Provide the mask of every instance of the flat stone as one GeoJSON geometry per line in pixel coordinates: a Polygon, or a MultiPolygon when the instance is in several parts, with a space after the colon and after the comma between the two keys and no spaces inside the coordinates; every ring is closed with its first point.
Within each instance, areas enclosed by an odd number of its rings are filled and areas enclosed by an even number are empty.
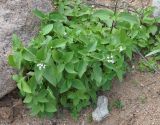
{"type": "Polygon", "coordinates": [[[34,36],[35,36],[38,31],[39,24],[39,20],[33,15],[32,10],[36,8],[46,12],[50,11],[53,9],[51,0],[0,0],[0,98],[7,94],[15,88],[16,86],[12,79],[11,80],[11,75],[14,73],[12,69],[8,66],[7,61],[7,56],[10,54],[11,50],[11,39],[13,34],[15,33],[26,43],[34,36]]]}

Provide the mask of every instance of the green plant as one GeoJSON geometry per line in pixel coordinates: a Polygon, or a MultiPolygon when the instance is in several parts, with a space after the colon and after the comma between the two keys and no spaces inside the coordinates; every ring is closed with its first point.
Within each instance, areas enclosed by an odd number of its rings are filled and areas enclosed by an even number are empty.
{"type": "Polygon", "coordinates": [[[150,72],[156,71],[153,69],[158,68],[157,60],[154,58],[148,58],[148,60],[147,61],[143,59],[142,58],[139,62],[138,69],[143,72],[145,71],[150,72]]]}
{"type": "Polygon", "coordinates": [[[120,100],[118,99],[114,101],[112,105],[112,107],[114,107],[118,109],[122,109],[124,107],[124,103],[120,100]]]}
{"type": "MultiPolygon", "coordinates": [[[[119,12],[106,9],[107,10],[96,10],[86,5],[79,0],[67,1],[69,0],[57,0],[56,3],[57,8],[56,11],[49,13],[44,13],[38,10],[34,10],[35,15],[41,19],[41,26],[39,34],[31,40],[28,46],[24,46],[19,38],[15,34],[13,37],[13,53],[7,58],[10,65],[18,70],[18,73],[12,77],[16,82],[21,94],[24,99],[23,101],[31,110],[33,115],[38,115],[42,116],[47,115],[51,115],[57,111],[61,107],[69,109],[72,113],[73,116],[77,116],[79,111],[92,103],[96,103],[97,92],[101,90],[110,90],[112,79],[118,77],[122,82],[123,76],[126,71],[127,62],[132,59],[132,55],[137,49],[142,50],[145,52],[149,50],[154,43],[153,35],[157,34],[156,19],[150,17],[152,8],[146,9],[143,14],[140,10],[134,13],[124,12],[119,12]]],[[[121,106],[121,102],[117,104],[121,106]]]]}
{"type": "Polygon", "coordinates": [[[147,101],[147,97],[143,95],[139,96],[139,99],[142,104],[143,104],[147,101]]]}

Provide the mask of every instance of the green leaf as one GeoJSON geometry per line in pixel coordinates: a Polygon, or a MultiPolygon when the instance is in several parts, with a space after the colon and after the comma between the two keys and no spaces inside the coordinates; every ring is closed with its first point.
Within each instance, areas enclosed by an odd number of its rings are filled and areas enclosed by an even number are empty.
{"type": "Polygon", "coordinates": [[[93,65],[93,69],[92,78],[95,80],[98,87],[101,85],[102,78],[102,74],[103,76],[102,70],[99,63],[93,65]]]}
{"type": "Polygon", "coordinates": [[[54,100],[55,100],[55,97],[50,87],[47,87],[47,91],[48,91],[50,97],[54,100]]]}
{"type": "Polygon", "coordinates": [[[155,19],[151,17],[144,17],[143,19],[143,23],[149,24],[152,25],[155,21],[155,19]]]}
{"type": "Polygon", "coordinates": [[[23,59],[22,54],[21,52],[15,52],[14,55],[14,59],[16,66],[16,68],[21,69],[21,64],[23,59]]]}
{"type": "Polygon", "coordinates": [[[77,79],[73,79],[75,80],[72,80],[72,87],[77,89],[80,90],[85,90],[86,89],[84,85],[84,83],[81,83],[83,82],[77,79]]]}
{"type": "Polygon", "coordinates": [[[126,52],[127,57],[128,56],[131,61],[132,58],[132,54],[133,50],[129,47],[127,47],[126,52]]]}
{"type": "Polygon", "coordinates": [[[46,67],[46,68],[43,74],[44,78],[47,78],[45,79],[53,85],[56,86],[57,82],[56,73],[57,73],[55,65],[50,66],[46,67]]]}
{"type": "Polygon", "coordinates": [[[63,93],[67,91],[71,88],[72,82],[70,80],[66,80],[68,81],[63,82],[60,88],[60,93],[63,93]]]}
{"type": "Polygon", "coordinates": [[[72,60],[74,53],[75,52],[64,52],[63,55],[63,59],[64,63],[68,63],[72,60]]]}
{"type": "Polygon", "coordinates": [[[66,34],[65,29],[65,28],[62,23],[58,22],[57,22],[53,24],[53,31],[57,34],[63,36],[66,34]]]}
{"type": "Polygon", "coordinates": [[[67,17],[66,17],[63,15],[57,12],[52,12],[52,14],[51,12],[49,16],[50,20],[52,20],[56,22],[66,22],[67,21],[67,17]]]}
{"type": "Polygon", "coordinates": [[[49,34],[52,30],[53,28],[53,24],[49,24],[45,26],[42,28],[42,34],[45,35],[49,34]]]}
{"type": "Polygon", "coordinates": [[[117,74],[119,80],[122,81],[123,79],[123,71],[121,70],[116,70],[116,74],[117,74]]]}
{"type": "Polygon", "coordinates": [[[79,104],[80,100],[79,98],[74,98],[73,101],[73,106],[77,106],[79,104]]]}
{"type": "Polygon", "coordinates": [[[52,50],[52,57],[54,61],[59,63],[60,61],[61,63],[62,58],[61,60],[62,56],[62,54],[56,50],[52,50]]]}
{"type": "Polygon", "coordinates": [[[97,41],[93,41],[89,42],[89,44],[87,45],[87,49],[89,53],[90,52],[96,51],[97,43],[97,41]]]}
{"type": "Polygon", "coordinates": [[[33,13],[38,17],[41,19],[44,19],[48,16],[45,14],[41,11],[37,9],[36,9],[32,11],[34,12],[33,13]]]}
{"type": "Polygon", "coordinates": [[[38,60],[45,60],[46,59],[47,51],[47,47],[43,47],[41,48],[37,51],[36,56],[38,60]]]}
{"type": "Polygon", "coordinates": [[[23,54],[23,58],[27,61],[34,62],[36,61],[36,57],[29,49],[25,48],[24,49],[24,50],[22,54],[23,54]]]}
{"type": "Polygon", "coordinates": [[[87,61],[82,60],[78,62],[77,67],[78,74],[80,78],[81,78],[84,73],[86,72],[88,63],[87,61]]]}
{"type": "Polygon", "coordinates": [[[63,72],[65,65],[66,64],[59,64],[58,66],[57,64],[57,69],[59,72],[63,72]]]}
{"type": "Polygon", "coordinates": [[[18,75],[13,75],[12,78],[12,79],[17,82],[22,78],[18,75]]]}
{"type": "Polygon", "coordinates": [[[47,89],[42,89],[42,87],[38,94],[36,98],[38,102],[45,103],[49,101],[46,96],[48,93],[46,90],[47,89]]]}
{"type": "Polygon", "coordinates": [[[38,70],[40,69],[36,66],[34,70],[35,72],[34,71],[36,81],[38,82],[36,83],[40,83],[38,84],[42,83],[44,70],[38,70]]]}
{"type": "Polygon", "coordinates": [[[17,66],[16,65],[14,59],[14,55],[9,55],[8,58],[8,64],[13,67],[17,66]]]}
{"type": "Polygon", "coordinates": [[[65,65],[65,69],[68,73],[75,74],[76,72],[74,69],[74,65],[70,63],[69,63],[65,65]]]}
{"type": "Polygon", "coordinates": [[[137,16],[135,15],[133,15],[129,13],[125,12],[121,12],[119,16],[119,20],[128,22],[129,23],[132,25],[135,24],[139,24],[139,20],[137,16]]]}
{"type": "Polygon", "coordinates": [[[14,51],[18,49],[21,49],[23,47],[22,44],[21,40],[20,40],[16,34],[13,34],[12,39],[12,46],[14,51]]]}
{"type": "Polygon", "coordinates": [[[36,105],[32,105],[32,111],[31,115],[34,116],[38,114],[41,110],[41,106],[38,104],[36,105]]]}
{"type": "Polygon", "coordinates": [[[49,102],[45,104],[45,111],[48,112],[56,112],[57,110],[57,109],[54,103],[50,102],[49,102]]]}
{"type": "Polygon", "coordinates": [[[21,82],[22,90],[27,93],[32,93],[31,90],[31,89],[27,83],[27,82],[24,81],[26,80],[21,80],[21,82]]]}
{"type": "Polygon", "coordinates": [[[156,54],[160,52],[160,49],[156,49],[158,50],[154,50],[146,55],[145,57],[151,56],[156,54]]]}
{"type": "Polygon", "coordinates": [[[25,103],[30,103],[32,100],[32,95],[29,94],[28,93],[23,101],[25,103]]]}
{"type": "Polygon", "coordinates": [[[112,10],[106,9],[104,10],[96,10],[93,15],[95,17],[97,17],[102,20],[108,20],[110,16],[113,16],[114,12],[112,10]]]}
{"type": "Polygon", "coordinates": [[[59,39],[55,39],[52,41],[51,42],[49,45],[50,47],[57,48],[65,48],[66,44],[66,40],[61,38],[59,39]]]}
{"type": "MultiPolygon", "coordinates": [[[[38,86],[35,76],[33,76],[27,81],[29,82],[27,82],[31,89],[32,93],[35,93],[37,86],[38,86]]],[[[39,81],[38,80],[38,82],[39,82],[39,81]]]]}
{"type": "Polygon", "coordinates": [[[148,30],[149,30],[150,33],[152,33],[152,35],[155,35],[158,29],[157,26],[150,26],[148,30]]]}

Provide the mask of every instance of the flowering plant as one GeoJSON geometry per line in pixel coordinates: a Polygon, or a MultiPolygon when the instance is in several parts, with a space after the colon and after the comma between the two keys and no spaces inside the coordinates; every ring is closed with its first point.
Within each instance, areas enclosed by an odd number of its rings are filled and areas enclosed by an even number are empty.
{"type": "MultiPolygon", "coordinates": [[[[118,77],[121,81],[126,70],[127,60],[132,59],[132,53],[135,52],[135,48],[147,48],[148,45],[152,44],[149,37],[151,33],[155,33],[156,27],[154,26],[148,29],[145,25],[153,25],[155,20],[146,15],[145,18],[140,19],[138,14],[134,13],[120,12],[114,12],[111,10],[96,10],[82,3],[78,0],[74,2],[66,0],[58,1],[56,11],[49,13],[43,13],[39,10],[35,10],[34,13],[40,18],[42,23],[40,32],[39,32],[38,36],[31,40],[31,41],[27,47],[23,46],[21,41],[15,34],[13,37],[13,53],[8,58],[10,65],[19,70],[18,74],[14,75],[13,78],[16,82],[21,94],[24,98],[24,101],[31,110],[33,115],[50,115],[58,110],[59,107],[70,109],[74,117],[81,109],[96,101],[97,92],[101,90],[110,90],[111,86],[111,82],[113,78],[118,77]],[[147,19],[151,19],[147,23],[147,19]]],[[[145,12],[149,12],[147,9],[145,12]]]]}

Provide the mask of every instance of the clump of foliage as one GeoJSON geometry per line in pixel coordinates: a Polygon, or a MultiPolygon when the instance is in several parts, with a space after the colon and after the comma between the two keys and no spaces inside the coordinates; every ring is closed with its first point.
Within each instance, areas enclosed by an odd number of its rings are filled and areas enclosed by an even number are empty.
{"type": "Polygon", "coordinates": [[[97,93],[99,91],[110,90],[112,79],[117,77],[121,81],[126,70],[127,61],[132,59],[132,54],[137,50],[141,50],[145,53],[153,47],[156,43],[156,39],[160,39],[159,31],[156,25],[158,20],[149,16],[152,14],[152,8],[148,8],[143,11],[139,10],[135,12],[120,12],[107,9],[103,10],[95,10],[91,7],[83,3],[79,0],[60,0],[56,2],[57,8],[54,12],[48,13],[44,13],[38,10],[33,11],[41,20],[41,26],[39,34],[31,40],[28,46],[24,46],[19,38],[15,34],[13,37],[13,53],[7,58],[10,65],[18,70],[18,73],[12,77],[16,82],[21,94],[24,98],[23,102],[31,109],[32,115],[51,115],[56,112],[61,107],[69,109],[74,117],[85,107],[96,101],[97,93]]]}
{"type": "Polygon", "coordinates": [[[158,68],[158,64],[156,59],[154,58],[147,58],[147,60],[143,59],[141,59],[138,63],[138,67],[139,71],[146,72],[146,71],[149,72],[154,72],[156,68],[157,70],[158,68]]]}
{"type": "Polygon", "coordinates": [[[122,109],[125,105],[123,104],[125,103],[118,99],[114,101],[112,105],[114,107],[118,109],[122,109]]]}

